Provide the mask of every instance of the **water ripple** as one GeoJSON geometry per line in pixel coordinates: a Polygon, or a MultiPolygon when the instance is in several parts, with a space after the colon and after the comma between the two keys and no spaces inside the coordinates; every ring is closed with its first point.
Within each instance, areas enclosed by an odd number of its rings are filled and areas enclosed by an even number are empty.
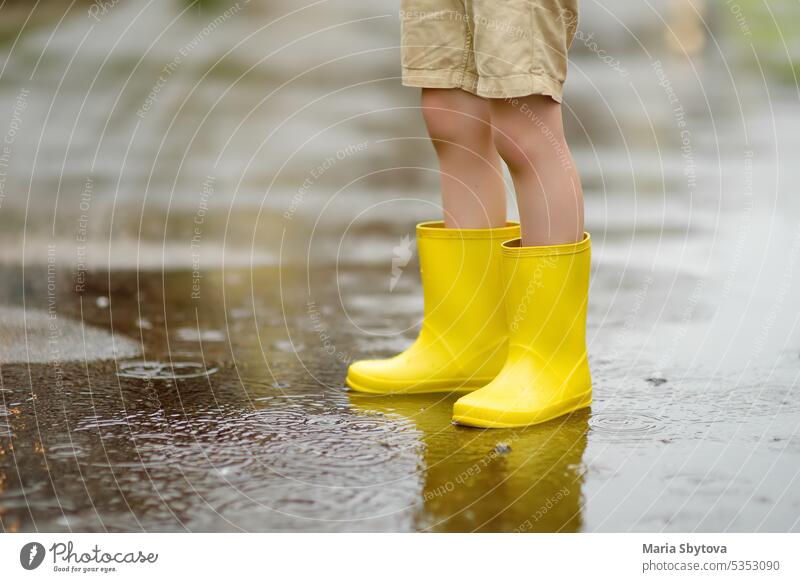
{"type": "Polygon", "coordinates": [[[635,412],[609,411],[593,414],[589,422],[592,435],[615,440],[646,441],[651,437],[662,432],[666,427],[666,421],[659,417],[648,414],[635,412]]]}
{"type": "Polygon", "coordinates": [[[218,368],[214,367],[208,368],[203,364],[194,362],[151,362],[125,362],[120,365],[117,374],[119,377],[152,380],[168,380],[198,378],[211,375],[218,372],[218,368]]]}

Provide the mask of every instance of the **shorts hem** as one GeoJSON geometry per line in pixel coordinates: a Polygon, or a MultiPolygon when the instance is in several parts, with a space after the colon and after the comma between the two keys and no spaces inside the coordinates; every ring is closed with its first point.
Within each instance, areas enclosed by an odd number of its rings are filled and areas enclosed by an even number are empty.
{"type": "Polygon", "coordinates": [[[403,86],[429,88],[459,88],[484,98],[513,98],[536,94],[549,96],[561,104],[563,97],[563,83],[544,74],[534,73],[521,74],[502,77],[479,77],[467,71],[442,69],[417,69],[403,68],[402,80],[403,86]]]}
{"type": "Polygon", "coordinates": [[[479,80],[477,76],[467,71],[451,69],[419,69],[403,68],[402,77],[402,84],[408,87],[431,88],[440,88],[444,89],[453,88],[458,88],[477,95],[479,80]]]}

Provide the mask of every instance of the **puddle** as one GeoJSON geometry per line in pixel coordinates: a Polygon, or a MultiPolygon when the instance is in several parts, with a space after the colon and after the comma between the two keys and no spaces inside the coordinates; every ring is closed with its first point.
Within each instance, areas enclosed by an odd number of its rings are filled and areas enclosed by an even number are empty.
{"type": "Polygon", "coordinates": [[[141,351],[139,345],[132,339],[121,333],[112,334],[105,330],[91,325],[86,325],[69,317],[60,316],[57,311],[50,313],[33,308],[11,307],[0,306],[0,320],[3,324],[0,330],[0,364],[29,362],[38,363],[65,361],[73,361],[77,362],[126,358],[138,355],[141,351]]]}

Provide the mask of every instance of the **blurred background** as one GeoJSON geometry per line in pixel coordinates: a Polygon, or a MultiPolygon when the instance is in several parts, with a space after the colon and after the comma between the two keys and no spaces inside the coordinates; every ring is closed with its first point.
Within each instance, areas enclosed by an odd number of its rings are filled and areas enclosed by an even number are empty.
{"type": "Polygon", "coordinates": [[[584,185],[594,261],[588,340],[596,393],[592,410],[523,431],[477,431],[450,425],[450,397],[371,398],[347,393],[342,384],[348,361],[397,353],[416,336],[422,309],[413,238],[415,222],[440,217],[436,161],[418,110],[418,90],[400,87],[398,0],[162,0],[0,0],[0,465],[0,525],[3,531],[410,531],[797,531],[800,527],[800,403],[800,284],[800,166],[800,4],[795,0],[724,0],[583,1],[565,94],[567,133],[584,185]]]}

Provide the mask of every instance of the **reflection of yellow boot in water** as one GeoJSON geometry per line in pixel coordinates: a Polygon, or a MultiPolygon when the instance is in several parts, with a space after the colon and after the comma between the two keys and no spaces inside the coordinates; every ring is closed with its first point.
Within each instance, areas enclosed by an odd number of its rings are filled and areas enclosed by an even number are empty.
{"type": "MultiPolygon", "coordinates": [[[[352,411],[370,417],[376,414],[385,418],[385,435],[380,440],[404,447],[403,451],[391,449],[392,455],[418,453],[420,457],[415,469],[423,477],[419,482],[421,503],[418,508],[414,527],[418,530],[464,532],[476,531],[489,532],[579,532],[583,526],[582,505],[584,478],[583,457],[587,443],[589,410],[582,410],[553,422],[522,430],[476,431],[453,426],[450,422],[453,396],[401,395],[387,397],[350,393],[348,397],[352,411]],[[407,440],[391,436],[407,434],[410,429],[416,432],[420,447],[410,447],[407,440]]],[[[410,482],[418,474],[406,465],[410,482]]],[[[396,472],[386,479],[399,477],[396,472]]]]}
{"type": "Polygon", "coordinates": [[[490,382],[502,367],[507,355],[507,326],[502,302],[501,243],[520,235],[518,225],[489,229],[446,229],[441,221],[417,225],[417,235],[424,300],[424,316],[419,338],[405,351],[390,359],[357,361],[349,367],[346,384],[355,390],[382,394],[463,391],[474,390],[490,382]]]}
{"type": "Polygon", "coordinates": [[[503,244],[503,274],[507,288],[505,299],[509,328],[509,350],[507,362],[496,378],[483,388],[459,399],[454,406],[454,420],[461,424],[479,427],[518,427],[541,423],[591,404],[591,381],[585,342],[585,329],[590,263],[590,240],[588,233],[580,243],[535,247],[520,247],[520,240],[513,240],[503,244]]]}

